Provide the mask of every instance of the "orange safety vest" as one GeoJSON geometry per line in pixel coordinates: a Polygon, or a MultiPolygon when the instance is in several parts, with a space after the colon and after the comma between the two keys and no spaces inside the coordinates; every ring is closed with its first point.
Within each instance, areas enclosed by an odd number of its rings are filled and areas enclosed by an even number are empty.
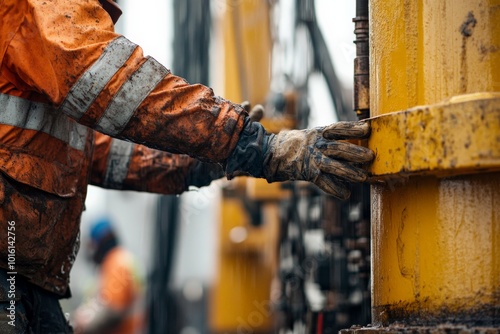
{"type": "MultiPolygon", "coordinates": [[[[180,193],[186,189],[186,175],[194,160],[182,153],[204,160],[224,162],[236,146],[246,115],[241,107],[214,96],[212,90],[202,85],[192,85],[172,74],[152,57],[144,57],[140,47],[114,32],[112,20],[97,0],[0,0],[0,133],[0,231],[7,231],[8,222],[15,221],[16,243],[15,270],[35,284],[61,295],[67,294],[69,272],[79,247],[79,225],[88,183],[109,188],[138,190],[161,193],[180,193]]],[[[7,238],[0,238],[0,267],[9,270],[7,238]]]]}
{"type": "Polygon", "coordinates": [[[118,325],[110,333],[128,334],[137,333],[139,329],[143,324],[143,320],[144,315],[138,307],[140,288],[138,280],[134,273],[134,268],[132,255],[127,251],[120,247],[115,247],[106,255],[102,263],[100,272],[99,293],[99,300],[107,307],[119,312],[123,312],[127,314],[118,325]]]}

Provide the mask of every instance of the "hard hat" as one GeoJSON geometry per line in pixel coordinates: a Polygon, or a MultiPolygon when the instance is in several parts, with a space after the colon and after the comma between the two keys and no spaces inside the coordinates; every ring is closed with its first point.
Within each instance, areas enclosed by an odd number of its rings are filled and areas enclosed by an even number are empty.
{"type": "Polygon", "coordinates": [[[93,224],[90,229],[90,241],[87,245],[86,251],[87,253],[87,258],[97,264],[101,264],[108,252],[119,244],[116,234],[110,220],[106,217],[96,220],[93,224]]]}
{"type": "Polygon", "coordinates": [[[99,0],[102,6],[108,13],[111,17],[113,21],[114,25],[118,20],[121,15],[122,15],[122,11],[118,5],[112,0],[99,0]]]}
{"type": "Polygon", "coordinates": [[[102,218],[98,220],[91,226],[90,231],[90,237],[91,241],[95,243],[99,243],[104,237],[110,234],[114,234],[114,231],[111,223],[109,219],[107,218],[102,218]]]}

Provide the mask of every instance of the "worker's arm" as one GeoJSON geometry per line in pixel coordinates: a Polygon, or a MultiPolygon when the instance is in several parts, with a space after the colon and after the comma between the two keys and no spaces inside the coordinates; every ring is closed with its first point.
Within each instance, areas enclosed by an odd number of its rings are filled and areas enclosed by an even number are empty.
{"type": "Polygon", "coordinates": [[[124,37],[115,33],[110,17],[97,0],[84,1],[76,0],[55,0],[50,2],[37,0],[4,0],[2,4],[10,19],[20,12],[17,25],[14,21],[2,61],[2,75],[8,77],[13,87],[3,89],[13,95],[48,103],[82,124],[113,137],[130,141],[164,151],[188,154],[193,157],[216,162],[225,162],[237,142],[247,113],[241,107],[215,96],[210,88],[198,84],[190,85],[183,79],[174,75],[153,58],[144,56],[141,48],[124,37]]]}
{"type": "Polygon", "coordinates": [[[220,165],[201,162],[186,155],[169,153],[149,148],[145,146],[114,138],[95,132],[95,145],[92,164],[91,183],[98,186],[113,189],[132,190],[152,192],[164,194],[178,194],[186,190],[190,185],[199,187],[208,185],[211,181],[223,177],[224,173],[220,165]]]}
{"type": "Polygon", "coordinates": [[[39,0],[3,0],[2,10],[24,13],[17,23],[9,16],[12,32],[8,37],[1,69],[2,74],[11,79],[12,87],[3,87],[12,94],[49,103],[80,123],[115,138],[127,140],[164,151],[188,154],[200,160],[223,163],[227,176],[244,175],[266,178],[269,182],[289,180],[305,180],[313,182],[325,191],[342,198],[349,196],[344,181],[365,181],[368,174],[358,165],[373,160],[373,152],[350,144],[339,144],[335,139],[366,137],[369,131],[368,124],[342,124],[335,127],[283,133],[276,136],[268,134],[259,123],[251,121],[242,107],[215,96],[210,88],[199,84],[190,85],[183,79],[172,74],[153,58],[143,56],[141,48],[124,37],[114,33],[112,21],[98,1],[56,0],[50,2],[39,0]],[[354,136],[349,133],[355,128],[354,136]]]}

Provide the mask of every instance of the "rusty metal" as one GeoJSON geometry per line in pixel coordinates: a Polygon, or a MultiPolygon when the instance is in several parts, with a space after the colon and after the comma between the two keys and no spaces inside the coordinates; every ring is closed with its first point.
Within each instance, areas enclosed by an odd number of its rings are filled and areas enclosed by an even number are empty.
{"type": "Polygon", "coordinates": [[[355,28],[354,32],[356,36],[356,40],[354,42],[356,45],[356,57],[354,61],[354,109],[359,119],[364,119],[369,117],[370,102],[369,63],[369,31],[368,8],[368,0],[357,0],[356,13],[357,16],[352,20],[355,24],[355,28]]]}

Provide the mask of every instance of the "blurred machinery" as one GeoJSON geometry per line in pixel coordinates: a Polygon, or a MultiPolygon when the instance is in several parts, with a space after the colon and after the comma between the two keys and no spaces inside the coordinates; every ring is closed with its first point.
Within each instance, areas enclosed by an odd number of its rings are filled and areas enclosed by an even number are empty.
{"type": "MultiPolygon", "coordinates": [[[[180,333],[184,326],[203,329],[206,322],[206,309],[203,301],[192,304],[186,302],[181,291],[172,288],[172,283],[174,263],[181,212],[180,207],[180,198],[176,196],[161,196],[158,201],[156,222],[152,239],[152,269],[148,279],[147,307],[147,333],[153,334],[180,333]]],[[[210,13],[210,0],[175,0],[173,4],[173,15],[174,37],[172,46],[175,50],[172,70],[178,75],[185,78],[190,82],[208,85],[209,75],[209,56],[210,32],[212,21],[210,13]]]]}
{"type": "MultiPolygon", "coordinates": [[[[227,183],[223,189],[218,245],[217,278],[205,306],[207,333],[328,333],[361,334],[367,332],[498,333],[500,329],[500,256],[499,171],[500,143],[500,0],[396,1],[357,0],[353,28],[356,35],[356,57],[354,63],[354,97],[352,105],[338,79],[326,44],[317,22],[314,0],[287,1],[293,8],[293,47],[284,53],[277,33],[280,23],[277,17],[283,1],[228,0],[216,2],[224,8],[222,17],[212,23],[208,18],[209,1],[176,0],[178,31],[176,53],[183,64],[173,71],[193,81],[203,82],[205,77],[191,77],[181,68],[207,70],[208,32],[211,24],[219,24],[222,35],[225,86],[222,95],[233,101],[249,101],[266,105],[265,126],[270,131],[308,127],[311,109],[309,78],[314,73],[323,75],[338,120],[372,119],[372,137],[365,143],[376,152],[377,158],[372,167],[373,185],[353,185],[349,201],[339,201],[304,183],[269,184],[261,180],[239,178],[227,183]],[[275,62],[287,62],[286,57],[300,58],[301,66],[281,67],[275,62]]],[[[170,269],[176,220],[173,199],[160,202],[156,251],[159,255],[152,277],[150,299],[150,333],[176,333],[179,308],[163,306],[170,269]]]]}

